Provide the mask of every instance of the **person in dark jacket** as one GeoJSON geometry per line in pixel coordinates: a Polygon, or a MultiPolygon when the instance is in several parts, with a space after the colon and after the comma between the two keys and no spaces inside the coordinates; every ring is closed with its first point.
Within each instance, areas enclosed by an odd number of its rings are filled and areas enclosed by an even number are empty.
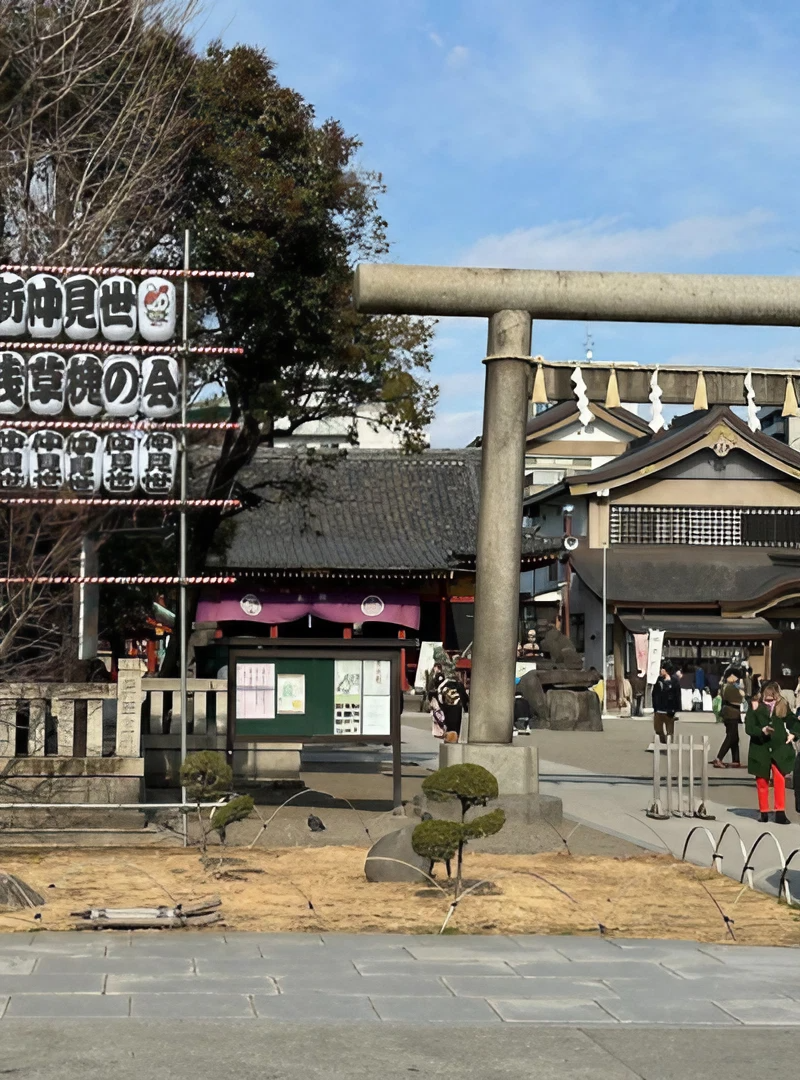
{"type": "Polygon", "coordinates": [[[748,771],[755,776],[761,822],[768,822],[769,800],[769,779],[772,774],[775,824],[788,824],[789,820],[785,813],[785,777],[795,766],[795,742],[800,733],[800,722],[793,716],[777,682],[768,682],[763,688],[761,701],[755,708],[751,706],[745,718],[745,729],[750,738],[748,761],[748,771]]]}
{"type": "Polygon", "coordinates": [[[741,768],[739,746],[739,725],[741,721],[741,705],[745,697],[739,684],[740,674],[738,669],[731,667],[726,670],[719,690],[722,701],[722,707],[720,713],[720,718],[725,727],[726,734],[717,756],[712,763],[715,768],[724,768],[728,767],[724,761],[726,754],[731,751],[731,768],[741,768]]]}
{"type": "Polygon", "coordinates": [[[646,678],[644,673],[635,670],[627,676],[631,685],[633,698],[632,715],[640,718],[643,714],[643,706],[646,689],[646,678]]]}
{"type": "Polygon", "coordinates": [[[446,729],[445,742],[457,742],[461,731],[463,711],[469,709],[469,698],[463,683],[455,674],[443,674],[444,676],[429,695],[432,707],[440,709],[444,716],[444,722],[446,729]]]}
{"type": "Polygon", "coordinates": [[[681,693],[679,681],[673,674],[672,665],[667,661],[662,661],[659,677],[653,687],[652,696],[652,701],[654,712],[654,730],[660,741],[665,744],[668,738],[674,735],[675,717],[681,706],[681,693]]]}

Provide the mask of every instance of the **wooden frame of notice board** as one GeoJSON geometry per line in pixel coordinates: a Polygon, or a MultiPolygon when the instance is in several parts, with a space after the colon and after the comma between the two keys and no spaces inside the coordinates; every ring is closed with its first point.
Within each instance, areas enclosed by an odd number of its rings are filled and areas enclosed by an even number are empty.
{"type": "Polygon", "coordinates": [[[289,741],[311,743],[383,744],[392,746],[394,806],[400,805],[401,750],[400,743],[401,682],[400,675],[401,650],[409,645],[408,640],[378,639],[236,639],[219,642],[229,646],[228,673],[228,751],[232,751],[237,742],[280,743],[289,741]]]}

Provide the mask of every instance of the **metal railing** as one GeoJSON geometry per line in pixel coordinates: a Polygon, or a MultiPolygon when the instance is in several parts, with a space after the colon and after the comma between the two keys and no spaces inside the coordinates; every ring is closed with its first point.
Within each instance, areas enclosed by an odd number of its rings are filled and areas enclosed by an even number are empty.
{"type": "Polygon", "coordinates": [[[688,817],[714,820],[706,808],[708,801],[708,761],[710,750],[710,740],[708,735],[698,736],[680,734],[676,740],[669,736],[663,745],[657,738],[653,745],[653,798],[647,813],[648,817],[664,820],[674,817],[688,817]],[[700,769],[695,768],[695,756],[701,754],[700,769]],[[663,771],[664,791],[662,797],[662,753],[665,767],[663,771]]]}

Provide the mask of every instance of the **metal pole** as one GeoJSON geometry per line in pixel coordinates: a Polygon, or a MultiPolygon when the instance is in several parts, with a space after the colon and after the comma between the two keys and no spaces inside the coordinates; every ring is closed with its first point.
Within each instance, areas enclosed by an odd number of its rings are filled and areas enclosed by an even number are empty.
{"type": "Polygon", "coordinates": [[[653,802],[651,811],[654,815],[661,812],[661,745],[660,741],[656,736],[653,746],[653,802]]]}
{"type": "Polygon", "coordinates": [[[672,749],[673,751],[672,737],[668,735],[666,743],[666,805],[665,807],[667,816],[671,818],[673,811],[672,786],[672,749]]]}
{"type": "Polygon", "coordinates": [[[601,647],[602,651],[601,670],[603,692],[602,697],[602,712],[605,713],[607,697],[606,685],[607,681],[607,563],[608,543],[604,540],[603,549],[602,576],[602,624],[601,647]]]}
{"type": "Polygon", "coordinates": [[[690,734],[689,739],[690,743],[689,758],[689,797],[688,816],[695,816],[696,812],[696,803],[694,791],[695,778],[694,771],[695,736],[690,734]]]}
{"type": "MultiPolygon", "coordinates": [[[[187,754],[188,691],[187,686],[188,638],[187,629],[187,521],[186,500],[188,496],[188,482],[186,427],[187,419],[187,371],[189,278],[185,275],[183,284],[182,340],[184,345],[181,356],[181,409],[180,460],[180,498],[181,502],[179,538],[179,619],[180,637],[179,641],[180,685],[180,707],[181,711],[180,726],[180,760],[182,766],[187,754]]],[[[190,234],[187,228],[184,239],[184,270],[190,270],[190,234]]],[[[184,847],[188,842],[188,815],[184,814],[183,821],[184,847]]],[[[181,802],[185,805],[187,801],[186,787],[181,787],[181,802]]]]}
{"type": "Polygon", "coordinates": [[[683,767],[684,736],[679,733],[677,743],[677,774],[676,778],[677,794],[677,810],[678,816],[683,816],[684,800],[683,767]]]}

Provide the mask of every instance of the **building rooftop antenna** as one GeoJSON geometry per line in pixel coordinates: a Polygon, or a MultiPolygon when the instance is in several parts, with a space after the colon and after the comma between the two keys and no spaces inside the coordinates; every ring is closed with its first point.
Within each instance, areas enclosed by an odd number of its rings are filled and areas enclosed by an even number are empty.
{"type": "Polygon", "coordinates": [[[585,357],[586,361],[591,361],[593,358],[594,341],[589,328],[589,324],[587,321],[584,341],[585,357]]]}

